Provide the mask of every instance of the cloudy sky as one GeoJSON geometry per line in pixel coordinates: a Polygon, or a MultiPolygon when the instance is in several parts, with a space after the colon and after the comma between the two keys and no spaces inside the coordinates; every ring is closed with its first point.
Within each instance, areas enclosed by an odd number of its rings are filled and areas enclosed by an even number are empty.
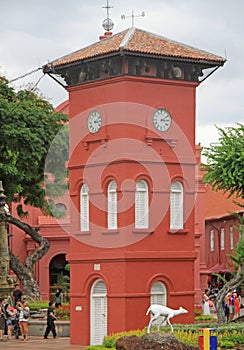
{"type": "MultiPolygon", "coordinates": [[[[111,8],[110,17],[115,23],[113,33],[117,33],[133,25],[130,16],[133,9],[135,16],[135,27],[196,47],[227,58],[227,62],[197,88],[197,123],[196,142],[206,146],[211,142],[215,141],[218,135],[215,125],[222,126],[234,126],[236,122],[244,123],[244,70],[240,69],[244,61],[244,19],[244,0],[239,0],[132,0],[109,0],[111,8]],[[121,20],[121,15],[126,15],[125,19],[121,20]],[[144,11],[145,17],[139,16],[144,11]]],[[[98,41],[98,37],[104,32],[101,24],[107,15],[105,7],[107,0],[4,0],[0,0],[1,19],[0,24],[0,74],[11,80],[42,66],[48,62],[98,41]]],[[[40,71],[14,82],[10,85],[17,88],[28,83],[38,84],[39,89],[55,107],[67,98],[67,92],[49,77],[40,71]]]]}

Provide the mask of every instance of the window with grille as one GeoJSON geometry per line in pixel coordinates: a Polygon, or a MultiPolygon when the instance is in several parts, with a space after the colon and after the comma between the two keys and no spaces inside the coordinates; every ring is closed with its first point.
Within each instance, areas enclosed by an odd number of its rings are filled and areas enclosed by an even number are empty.
{"type": "Polygon", "coordinates": [[[211,230],[210,233],[210,251],[214,251],[214,230],[211,230]]]}
{"type": "Polygon", "coordinates": [[[183,229],[183,211],[184,207],[183,198],[183,188],[182,184],[178,181],[172,183],[171,187],[170,198],[170,229],[183,229]]]}
{"type": "Polygon", "coordinates": [[[166,306],[166,289],[165,285],[161,282],[156,282],[152,285],[151,289],[150,302],[151,306],[153,304],[158,304],[166,306]]]}
{"type": "Polygon", "coordinates": [[[108,186],[108,194],[107,198],[108,202],[108,208],[107,217],[108,225],[108,229],[117,229],[117,184],[115,181],[111,181],[108,186]]]}
{"type": "Polygon", "coordinates": [[[233,227],[230,227],[230,249],[233,250],[234,248],[234,240],[233,227]]]}
{"type": "Polygon", "coordinates": [[[148,186],[147,182],[143,180],[139,180],[136,184],[135,199],[135,228],[149,228],[149,214],[148,201],[149,203],[148,196],[148,186]]]}
{"type": "Polygon", "coordinates": [[[87,184],[83,184],[80,191],[80,230],[84,232],[85,231],[89,231],[89,188],[87,184]]]}
{"type": "Polygon", "coordinates": [[[221,228],[221,250],[224,250],[225,248],[225,233],[224,228],[221,228]]]}

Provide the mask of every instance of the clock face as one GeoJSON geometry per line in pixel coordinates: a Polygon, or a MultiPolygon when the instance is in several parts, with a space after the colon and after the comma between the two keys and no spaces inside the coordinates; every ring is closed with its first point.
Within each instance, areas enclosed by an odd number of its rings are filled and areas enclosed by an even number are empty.
{"type": "Polygon", "coordinates": [[[165,109],[164,108],[160,108],[156,110],[153,116],[153,123],[156,129],[157,129],[160,131],[166,131],[170,128],[172,120],[170,113],[165,109]]]}
{"type": "Polygon", "coordinates": [[[88,117],[87,124],[88,122],[88,128],[91,133],[96,133],[98,132],[100,128],[102,123],[102,119],[101,115],[98,111],[94,110],[95,111],[91,111],[88,117]]]}

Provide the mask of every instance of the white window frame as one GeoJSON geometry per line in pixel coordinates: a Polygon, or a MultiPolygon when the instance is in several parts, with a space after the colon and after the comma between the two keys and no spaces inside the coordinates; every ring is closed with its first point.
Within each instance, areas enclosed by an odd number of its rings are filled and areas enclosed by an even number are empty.
{"type": "Polygon", "coordinates": [[[162,282],[158,281],[154,283],[153,283],[151,287],[150,296],[150,304],[158,304],[162,305],[167,306],[167,290],[165,286],[162,282]]]}
{"type": "Polygon", "coordinates": [[[107,194],[107,221],[108,229],[117,229],[117,185],[116,181],[112,180],[108,185],[107,194]]]}
{"type": "Polygon", "coordinates": [[[220,235],[221,233],[221,250],[225,250],[225,232],[224,228],[221,228],[220,235]]]}
{"type": "Polygon", "coordinates": [[[171,184],[170,201],[170,229],[175,230],[183,229],[184,227],[183,210],[184,212],[184,194],[182,182],[176,181],[171,184]]]}
{"type": "Polygon", "coordinates": [[[229,230],[230,234],[230,249],[233,250],[234,248],[234,236],[233,227],[232,226],[229,228],[230,232],[229,230]]]}
{"type": "Polygon", "coordinates": [[[135,228],[137,229],[141,229],[139,228],[145,229],[149,228],[149,200],[148,185],[146,181],[144,180],[140,180],[136,182],[135,201],[135,228]]]}
{"type": "Polygon", "coordinates": [[[80,191],[80,230],[81,232],[85,232],[89,231],[89,188],[87,184],[83,184],[80,191]]]}
{"type": "Polygon", "coordinates": [[[215,243],[214,245],[215,241],[215,234],[214,230],[211,230],[210,233],[210,251],[214,251],[215,247],[215,243]]]}

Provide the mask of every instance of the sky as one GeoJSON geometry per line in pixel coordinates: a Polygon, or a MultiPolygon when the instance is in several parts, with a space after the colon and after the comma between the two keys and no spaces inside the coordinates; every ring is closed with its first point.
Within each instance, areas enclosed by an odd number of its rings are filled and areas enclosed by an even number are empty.
{"type": "MultiPolygon", "coordinates": [[[[130,0],[109,0],[110,10],[110,17],[114,23],[113,33],[115,34],[132,26],[131,14],[133,10],[135,17],[133,26],[226,58],[227,62],[197,88],[196,115],[196,143],[206,146],[218,140],[218,132],[216,125],[220,127],[234,126],[238,123],[244,123],[244,70],[240,69],[244,61],[244,46],[243,42],[244,32],[244,0],[238,0],[130,0]],[[121,15],[125,15],[125,19],[121,19],[121,15]],[[145,16],[140,15],[145,11],[145,16]]],[[[87,46],[99,40],[99,36],[103,34],[102,22],[107,16],[106,4],[108,0],[48,0],[0,0],[0,75],[4,75],[10,81],[43,66],[50,61],[87,46]]],[[[17,89],[23,87],[29,83],[33,85],[37,84],[39,90],[55,107],[60,103],[68,98],[68,94],[63,88],[47,75],[43,75],[42,70],[38,71],[14,82],[10,85],[17,89]]]]}

